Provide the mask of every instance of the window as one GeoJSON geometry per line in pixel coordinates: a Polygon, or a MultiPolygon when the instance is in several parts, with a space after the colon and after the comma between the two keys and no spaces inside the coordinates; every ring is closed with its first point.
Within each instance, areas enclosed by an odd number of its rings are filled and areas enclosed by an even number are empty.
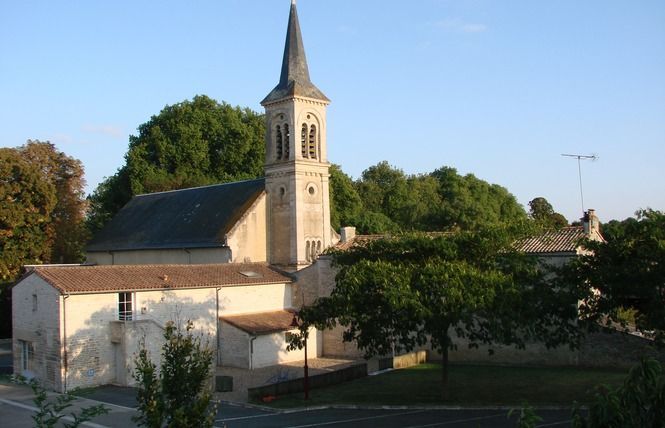
{"type": "Polygon", "coordinates": [[[284,151],[283,158],[284,160],[288,160],[290,156],[290,137],[289,126],[288,124],[284,124],[284,151]]]}
{"type": "Polygon", "coordinates": [[[279,125],[276,128],[276,158],[277,160],[281,160],[283,152],[283,144],[281,128],[279,125]]]}
{"type": "Polygon", "coordinates": [[[35,312],[38,310],[38,296],[35,294],[33,294],[32,297],[32,311],[35,312]]]}
{"type": "Polygon", "coordinates": [[[32,370],[34,355],[34,350],[32,342],[25,341],[19,340],[21,350],[20,365],[22,371],[32,370]]]}
{"type": "Polygon", "coordinates": [[[308,144],[309,158],[312,159],[317,159],[316,128],[315,124],[310,126],[309,137],[309,146],[308,144]]]}
{"type": "Polygon", "coordinates": [[[301,152],[302,158],[307,158],[308,151],[307,150],[307,143],[308,129],[307,124],[303,123],[301,131],[301,152]]]}
{"type": "Polygon", "coordinates": [[[119,310],[118,315],[118,319],[121,321],[131,321],[133,318],[133,293],[129,292],[119,293],[119,302],[118,306],[119,310]]]}

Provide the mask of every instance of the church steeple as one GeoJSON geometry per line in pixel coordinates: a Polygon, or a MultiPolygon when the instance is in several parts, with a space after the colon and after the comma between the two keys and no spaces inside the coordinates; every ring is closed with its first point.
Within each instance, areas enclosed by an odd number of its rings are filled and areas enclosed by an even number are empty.
{"type": "Polygon", "coordinates": [[[310,80],[295,2],[292,0],[280,79],[279,83],[262,102],[266,113],[266,156],[265,171],[268,206],[269,262],[288,270],[297,270],[314,262],[320,253],[331,245],[333,236],[330,225],[329,186],[329,164],[327,160],[326,121],[326,108],[330,101],[310,80]]]}
{"type": "Polygon", "coordinates": [[[295,0],[292,0],[291,5],[280,79],[278,84],[261,103],[262,105],[282,99],[296,96],[315,99],[327,102],[330,100],[310,81],[309,71],[298,18],[295,0]]]}

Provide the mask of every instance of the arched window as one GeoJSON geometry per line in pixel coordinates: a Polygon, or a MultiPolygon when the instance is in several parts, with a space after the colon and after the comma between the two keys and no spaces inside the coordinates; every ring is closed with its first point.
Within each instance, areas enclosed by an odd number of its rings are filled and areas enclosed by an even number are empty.
{"type": "Polygon", "coordinates": [[[317,149],[316,126],[312,124],[310,127],[309,133],[308,156],[311,159],[317,159],[317,149]]]}
{"type": "Polygon", "coordinates": [[[277,161],[282,159],[283,151],[283,139],[282,135],[281,128],[278,124],[276,127],[276,157],[277,161]]]}
{"type": "Polygon", "coordinates": [[[283,159],[288,160],[290,156],[290,137],[289,126],[288,124],[284,124],[284,132],[285,136],[284,143],[284,154],[283,159]]]}
{"type": "Polygon", "coordinates": [[[310,241],[306,241],[306,259],[308,262],[311,261],[311,254],[310,241]]]}
{"type": "Polygon", "coordinates": [[[317,242],[313,241],[311,243],[311,261],[313,261],[315,260],[317,256],[316,247],[316,243],[317,242]]]}
{"type": "Polygon", "coordinates": [[[307,142],[308,134],[308,127],[306,123],[302,123],[301,136],[301,152],[302,158],[307,158],[308,156],[307,142]]]}
{"type": "Polygon", "coordinates": [[[317,246],[316,253],[317,255],[321,254],[322,250],[322,245],[321,241],[317,241],[317,246]]]}

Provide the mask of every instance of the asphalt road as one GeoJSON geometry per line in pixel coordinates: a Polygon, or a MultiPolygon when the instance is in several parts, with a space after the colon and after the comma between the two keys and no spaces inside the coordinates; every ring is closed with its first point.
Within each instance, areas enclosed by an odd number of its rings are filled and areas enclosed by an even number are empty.
{"type": "MultiPolygon", "coordinates": [[[[413,428],[438,427],[467,428],[514,428],[516,420],[507,418],[508,411],[504,409],[423,409],[411,408],[395,409],[379,408],[373,409],[325,408],[282,411],[224,403],[219,407],[215,427],[238,428],[263,427],[267,428],[346,427],[409,427],[413,428]]],[[[99,428],[112,427],[122,428],[135,426],[131,421],[131,417],[136,414],[134,407],[135,400],[134,390],[130,388],[104,387],[83,398],[77,400],[77,407],[93,405],[103,401],[112,412],[95,419],[93,427],[99,428]]],[[[0,425],[7,428],[26,428],[32,426],[31,415],[35,410],[30,389],[24,386],[10,385],[0,385],[0,425]]],[[[570,410],[541,410],[537,412],[543,419],[539,427],[570,427],[570,410]]]]}

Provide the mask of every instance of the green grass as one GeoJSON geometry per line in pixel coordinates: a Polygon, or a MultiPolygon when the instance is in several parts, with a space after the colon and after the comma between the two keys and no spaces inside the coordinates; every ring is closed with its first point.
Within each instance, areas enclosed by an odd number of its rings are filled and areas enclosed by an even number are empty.
{"type": "Polygon", "coordinates": [[[288,395],[279,397],[268,405],[276,407],[294,407],[306,405],[343,404],[376,405],[462,405],[475,406],[498,405],[519,405],[525,401],[532,405],[571,405],[574,400],[585,404],[591,401],[594,387],[599,384],[620,385],[627,374],[627,370],[545,367],[521,367],[454,365],[450,366],[449,387],[449,398],[444,401],[441,397],[441,366],[437,364],[423,364],[410,368],[397,370],[348,382],[330,387],[310,391],[310,401],[304,401],[302,393],[288,395]]]}

